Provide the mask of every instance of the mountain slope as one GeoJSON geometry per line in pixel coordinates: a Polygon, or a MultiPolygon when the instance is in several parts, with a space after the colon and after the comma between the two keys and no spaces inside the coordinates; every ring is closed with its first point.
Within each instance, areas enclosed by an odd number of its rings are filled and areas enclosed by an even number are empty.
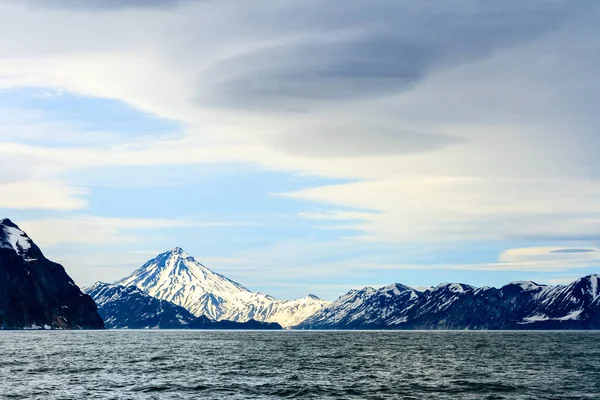
{"type": "Polygon", "coordinates": [[[115,283],[124,286],[135,286],[151,296],[174,303],[185,308],[196,316],[205,315],[211,319],[218,320],[247,321],[251,319],[268,322],[276,322],[285,327],[295,325],[322,308],[329,303],[313,296],[291,301],[279,301],[265,294],[252,292],[243,286],[209,269],[184,252],[181,248],[176,248],[171,251],[166,252],[149,261],[129,276],[115,283]]]}
{"type": "Polygon", "coordinates": [[[321,329],[336,328],[334,329],[375,328],[390,325],[396,321],[402,319],[404,310],[410,309],[418,297],[418,292],[411,288],[400,284],[393,284],[378,290],[368,287],[358,290],[353,290],[344,295],[329,306],[324,308],[307,319],[301,326],[314,327],[321,329]]]}
{"type": "Polygon", "coordinates": [[[1,219],[0,224],[0,327],[6,329],[14,329],[42,327],[68,329],[100,329],[104,327],[103,322],[98,313],[94,301],[88,296],[82,293],[61,265],[46,259],[37,245],[16,225],[8,219],[1,219]]]}
{"type": "Polygon", "coordinates": [[[539,285],[533,282],[513,282],[498,289],[486,287],[478,288],[462,284],[443,284],[421,292],[402,285],[397,284],[378,289],[369,288],[351,291],[298,325],[299,329],[600,329],[600,287],[598,274],[580,278],[568,286],[557,286],[539,285]]]}
{"type": "Polygon", "coordinates": [[[164,300],[157,299],[143,292],[135,286],[125,286],[99,282],[83,290],[97,302],[99,312],[108,328],[113,329],[246,329],[281,329],[280,325],[273,323],[267,323],[251,320],[246,322],[220,321],[214,321],[204,316],[196,317],[184,308],[164,300]]]}
{"type": "Polygon", "coordinates": [[[99,313],[104,321],[106,328],[113,329],[118,328],[141,329],[156,328],[169,329],[185,328],[197,318],[184,308],[163,300],[155,298],[146,294],[134,286],[123,286],[98,282],[93,285],[82,290],[91,296],[97,304],[99,313]]]}

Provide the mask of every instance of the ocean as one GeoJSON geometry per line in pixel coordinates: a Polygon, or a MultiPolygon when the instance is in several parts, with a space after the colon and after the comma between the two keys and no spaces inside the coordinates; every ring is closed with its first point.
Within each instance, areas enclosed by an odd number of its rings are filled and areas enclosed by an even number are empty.
{"type": "Polygon", "coordinates": [[[0,397],[4,399],[343,399],[600,399],[600,332],[435,332],[377,331],[125,331],[0,331],[0,397]]]}

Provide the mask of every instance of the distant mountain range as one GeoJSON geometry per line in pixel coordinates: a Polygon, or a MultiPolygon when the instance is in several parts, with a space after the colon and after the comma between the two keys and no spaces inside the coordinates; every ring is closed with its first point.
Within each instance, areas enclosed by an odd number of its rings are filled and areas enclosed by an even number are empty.
{"type": "Polygon", "coordinates": [[[287,328],[304,329],[600,329],[600,301],[598,275],[591,275],[580,279],[567,286],[540,285],[533,282],[513,282],[499,289],[488,287],[479,288],[459,283],[442,284],[425,290],[417,290],[401,284],[394,284],[378,289],[368,287],[361,290],[353,290],[330,304],[314,296],[292,301],[279,301],[265,294],[252,292],[241,285],[207,268],[178,248],[159,255],[113,286],[132,294],[114,300],[108,309],[96,291],[87,290],[97,302],[107,325],[118,327],[133,326],[129,318],[134,314],[138,325],[153,326],[189,324],[192,319],[203,315],[215,320],[276,322],[287,328]],[[146,304],[144,312],[135,314],[133,304],[146,304]],[[123,314],[116,311],[123,304],[129,304],[123,314]],[[135,293],[141,299],[133,301],[131,296],[135,293]],[[157,318],[167,322],[156,323],[157,318]]]}
{"type": "Polygon", "coordinates": [[[331,303],[312,295],[296,300],[282,301],[265,294],[253,292],[241,285],[207,268],[179,248],[160,254],[126,277],[115,283],[97,283],[81,291],[60,265],[47,260],[32,240],[10,220],[3,218],[0,222],[0,329],[38,328],[83,329],[116,328],[143,329],[147,328],[174,329],[344,329],[600,329],[600,275],[590,275],[579,279],[568,285],[541,285],[531,281],[510,283],[500,288],[476,287],[458,283],[446,283],[422,291],[397,283],[378,289],[369,287],[351,291],[331,303]]]}
{"type": "Polygon", "coordinates": [[[134,286],[122,286],[117,284],[97,283],[92,286],[84,289],[97,303],[99,312],[104,321],[106,328],[113,329],[271,329],[283,329],[278,323],[261,322],[250,320],[245,322],[223,321],[215,321],[205,316],[196,317],[184,308],[164,300],[160,300],[145,293],[134,286]]]}
{"type": "Polygon", "coordinates": [[[104,325],[93,300],[88,295],[84,294],[67,274],[62,266],[45,258],[38,246],[13,222],[5,218],[0,221],[0,329],[7,329],[49,329],[53,328],[68,329],[102,329],[104,325]]]}
{"type": "Polygon", "coordinates": [[[512,330],[533,329],[600,329],[600,275],[589,275],[564,286],[541,285],[530,281],[510,283],[500,288],[484,287],[478,288],[462,284],[444,284],[421,291],[399,284],[390,285],[380,289],[366,288],[349,292],[302,322],[295,328],[302,329],[486,329],[512,330]]]}

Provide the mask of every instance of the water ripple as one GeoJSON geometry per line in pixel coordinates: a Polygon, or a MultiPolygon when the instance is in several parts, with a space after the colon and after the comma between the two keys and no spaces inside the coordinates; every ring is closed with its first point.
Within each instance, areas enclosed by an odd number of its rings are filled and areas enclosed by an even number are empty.
{"type": "Polygon", "coordinates": [[[598,399],[600,391],[600,334],[596,332],[249,332],[201,331],[98,331],[90,332],[0,332],[0,395],[7,399],[68,399],[85,398],[108,399],[371,399],[589,399],[598,399]]]}

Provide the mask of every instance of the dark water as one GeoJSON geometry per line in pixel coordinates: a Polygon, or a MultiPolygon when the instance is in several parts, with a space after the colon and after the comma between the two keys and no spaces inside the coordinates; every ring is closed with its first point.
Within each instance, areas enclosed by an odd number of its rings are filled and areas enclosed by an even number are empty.
{"type": "Polygon", "coordinates": [[[87,398],[120,399],[263,399],[287,398],[318,399],[600,399],[600,333],[422,332],[281,332],[149,331],[49,332],[0,332],[0,397],[8,399],[74,399],[87,398]]]}

